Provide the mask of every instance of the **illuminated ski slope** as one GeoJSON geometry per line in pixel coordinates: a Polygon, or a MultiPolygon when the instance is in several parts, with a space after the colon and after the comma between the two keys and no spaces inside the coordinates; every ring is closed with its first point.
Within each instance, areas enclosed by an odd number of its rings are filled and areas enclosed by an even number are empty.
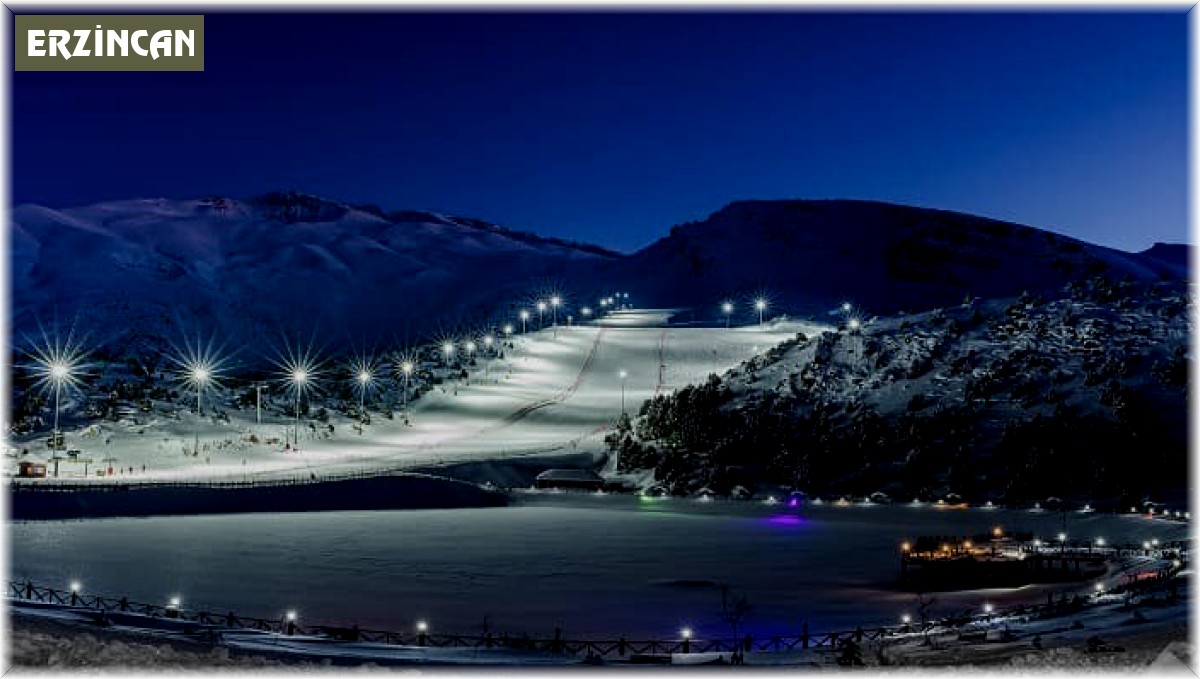
{"type": "MultiPolygon", "coordinates": [[[[407,424],[400,415],[391,421],[374,412],[372,424],[360,427],[352,421],[331,419],[334,432],[301,418],[299,451],[284,449],[283,443],[294,421],[264,414],[263,425],[255,425],[253,411],[230,411],[230,423],[199,422],[193,413],[180,413],[178,419],[161,415],[139,425],[105,423],[90,436],[67,431],[67,446],[81,448],[98,469],[102,458],[112,456],[125,473],[93,480],[178,480],[208,478],[329,475],[384,469],[402,469],[441,463],[510,458],[523,455],[601,450],[603,433],[619,416],[623,407],[635,415],[643,400],[724,371],[811,326],[786,321],[733,329],[665,327],[669,310],[623,311],[592,325],[548,329],[517,338],[516,349],[503,358],[479,365],[467,382],[446,382],[412,404],[407,424]],[[185,455],[199,430],[201,455],[185,455]]],[[[82,479],[80,464],[60,464],[60,482],[82,479]]]]}

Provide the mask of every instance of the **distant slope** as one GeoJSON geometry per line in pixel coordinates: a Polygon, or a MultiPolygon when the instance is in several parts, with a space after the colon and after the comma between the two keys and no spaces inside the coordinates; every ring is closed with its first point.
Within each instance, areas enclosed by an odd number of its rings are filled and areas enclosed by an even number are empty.
{"type": "Polygon", "coordinates": [[[245,201],[217,197],[201,200],[133,200],[60,210],[31,205],[19,206],[12,213],[13,328],[18,333],[31,331],[57,314],[60,319],[74,319],[97,342],[136,342],[137,338],[178,338],[177,318],[203,331],[215,330],[236,343],[276,340],[281,331],[317,333],[321,341],[337,344],[420,337],[420,333],[474,316],[479,319],[528,293],[531,282],[562,278],[573,265],[617,256],[600,248],[572,244],[506,230],[481,222],[425,213],[382,214],[303,194],[275,193],[245,201]]]}
{"type": "Polygon", "coordinates": [[[1148,249],[1139,253],[1140,255],[1162,261],[1187,270],[1189,267],[1189,260],[1191,252],[1190,246],[1183,244],[1170,244],[1158,242],[1148,249]]]}
{"type": "Polygon", "coordinates": [[[1002,297],[1029,292],[1058,292],[1067,282],[1099,273],[1118,279],[1128,275],[1140,281],[1187,276],[1176,260],[1116,251],[1026,226],[958,213],[875,202],[840,200],[736,201],[703,221],[675,226],[669,235],[628,258],[611,263],[612,277],[638,290],[643,304],[692,304],[714,309],[721,298],[765,292],[773,298],[773,307],[801,313],[820,313],[848,300],[874,313],[918,311],[961,302],[965,296],[1002,297]]]}

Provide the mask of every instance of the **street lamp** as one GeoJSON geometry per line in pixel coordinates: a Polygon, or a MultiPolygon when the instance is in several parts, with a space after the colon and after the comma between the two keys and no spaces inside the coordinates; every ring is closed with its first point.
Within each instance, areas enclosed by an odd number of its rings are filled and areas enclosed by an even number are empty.
{"type": "Polygon", "coordinates": [[[197,424],[194,441],[194,455],[198,455],[199,449],[198,437],[201,425],[200,418],[202,414],[202,393],[207,386],[212,376],[212,371],[207,365],[201,364],[193,367],[189,374],[189,381],[195,386],[197,402],[197,424]]]}
{"type": "MultiPolygon", "coordinates": [[[[483,337],[483,342],[487,351],[491,353],[494,341],[492,334],[488,334],[483,337]]],[[[489,355],[489,359],[485,363],[485,378],[490,374],[490,365],[491,361],[489,355]]]]}
{"type": "Polygon", "coordinates": [[[409,386],[409,380],[414,368],[413,362],[405,360],[400,365],[400,371],[404,377],[404,386],[402,407],[407,408],[407,398],[409,386]]]}
{"type": "Polygon", "coordinates": [[[547,308],[546,302],[542,301],[538,301],[536,305],[537,310],[539,314],[539,320],[538,327],[539,331],[543,326],[544,318],[544,313],[547,308]]]}
{"type": "Polygon", "coordinates": [[[304,367],[296,367],[292,373],[292,380],[295,391],[295,408],[294,431],[294,446],[298,448],[298,425],[300,413],[300,399],[302,391],[307,387],[309,376],[308,370],[304,367]]]}
{"type": "Polygon", "coordinates": [[[625,386],[628,373],[625,369],[620,369],[619,374],[621,381],[621,411],[622,415],[625,415],[625,386]]]}
{"type": "Polygon", "coordinates": [[[586,306],[581,309],[581,315],[586,318],[590,317],[592,313],[591,308],[586,306]]]}
{"type": "Polygon", "coordinates": [[[725,317],[727,330],[730,326],[730,318],[732,313],[734,309],[734,305],[730,301],[726,301],[721,304],[722,311],[725,317]]]}
{"type": "Polygon", "coordinates": [[[444,363],[448,365],[451,358],[452,358],[454,351],[454,343],[450,341],[445,341],[442,346],[442,354],[444,363]]]}
{"type": "Polygon", "coordinates": [[[512,335],[513,330],[513,326],[510,324],[505,324],[502,329],[504,334],[505,334],[506,338],[512,335]]]}
{"type": "Polygon", "coordinates": [[[526,334],[526,325],[530,315],[529,311],[525,309],[521,309],[519,313],[519,317],[521,321],[522,325],[522,334],[526,334]]]}
{"type": "Polygon", "coordinates": [[[763,314],[767,306],[767,301],[763,298],[757,298],[754,303],[755,308],[758,312],[760,329],[763,325],[763,314]]]}
{"type": "Polygon", "coordinates": [[[356,372],[355,378],[360,395],[360,418],[365,414],[365,395],[367,391],[373,384],[374,378],[372,366],[367,361],[361,361],[356,372]]]}
{"type": "Polygon", "coordinates": [[[557,324],[557,310],[560,305],[562,301],[561,297],[558,295],[553,295],[550,300],[550,304],[552,309],[553,319],[553,324],[556,328],[557,324]]]}

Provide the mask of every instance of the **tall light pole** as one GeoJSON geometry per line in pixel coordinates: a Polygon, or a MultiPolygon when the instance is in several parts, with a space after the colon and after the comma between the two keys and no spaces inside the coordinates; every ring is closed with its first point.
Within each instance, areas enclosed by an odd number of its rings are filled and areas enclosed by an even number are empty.
{"type": "Polygon", "coordinates": [[[294,447],[298,447],[298,427],[300,412],[300,401],[301,393],[306,387],[309,377],[307,368],[301,367],[296,367],[292,373],[292,379],[295,389],[295,408],[294,431],[294,439],[293,443],[294,447]]]}
{"type": "Polygon", "coordinates": [[[260,383],[255,385],[256,397],[256,424],[261,425],[261,395],[264,385],[260,383]]]}
{"type": "Polygon", "coordinates": [[[54,443],[54,448],[56,451],[61,448],[60,441],[61,434],[59,428],[60,396],[63,384],[69,380],[71,376],[71,368],[66,362],[54,362],[49,367],[49,376],[54,389],[55,399],[55,409],[54,424],[52,434],[52,439],[54,443]]]}
{"type": "Polygon", "coordinates": [[[626,415],[625,404],[625,391],[626,379],[628,374],[625,369],[620,369],[619,374],[621,381],[621,411],[622,415],[626,415]]]}
{"type": "Polygon", "coordinates": [[[373,382],[373,373],[367,365],[363,365],[359,369],[356,376],[356,379],[360,393],[360,418],[365,416],[365,396],[366,392],[373,382]]]}
{"type": "Polygon", "coordinates": [[[727,330],[730,326],[730,318],[734,308],[733,304],[729,301],[725,301],[722,305],[722,311],[725,317],[727,330]]]}
{"type": "Polygon", "coordinates": [[[450,361],[454,352],[454,343],[450,341],[445,341],[442,346],[442,353],[444,364],[448,367],[450,361]]]}
{"type": "Polygon", "coordinates": [[[528,309],[520,309],[519,316],[521,321],[522,329],[522,335],[526,334],[527,330],[527,322],[530,315],[528,309]]]}
{"type": "Polygon", "coordinates": [[[759,316],[759,323],[760,329],[763,325],[763,314],[767,306],[766,300],[762,298],[758,298],[754,304],[759,316]]]}
{"type": "Polygon", "coordinates": [[[539,314],[539,318],[538,329],[542,329],[544,321],[544,313],[547,308],[547,304],[543,301],[539,301],[536,305],[539,314]]]}
{"type": "Polygon", "coordinates": [[[484,336],[482,340],[489,355],[486,360],[485,365],[485,377],[489,377],[490,373],[491,354],[494,341],[493,336],[489,333],[484,336]]]}
{"type": "Polygon", "coordinates": [[[190,380],[196,388],[197,408],[197,425],[195,433],[193,453],[198,457],[199,447],[198,438],[201,424],[200,419],[202,412],[202,395],[203,391],[207,386],[212,375],[211,369],[204,365],[198,365],[193,367],[190,373],[190,380]]]}
{"type": "Polygon", "coordinates": [[[407,408],[407,398],[409,387],[409,380],[414,368],[412,361],[403,361],[400,366],[400,370],[404,377],[403,408],[407,408]]]}
{"type": "Polygon", "coordinates": [[[553,320],[552,321],[554,329],[554,337],[557,338],[557,310],[561,303],[561,298],[558,294],[551,297],[550,302],[553,320]]]}

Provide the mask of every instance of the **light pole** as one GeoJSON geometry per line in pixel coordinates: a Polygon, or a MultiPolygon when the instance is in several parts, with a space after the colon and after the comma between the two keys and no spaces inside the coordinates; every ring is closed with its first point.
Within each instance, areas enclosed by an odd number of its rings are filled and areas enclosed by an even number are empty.
{"type": "Polygon", "coordinates": [[[558,294],[551,297],[550,302],[552,313],[554,332],[554,337],[557,338],[557,310],[561,303],[561,298],[558,294]]]}
{"type": "MultiPolygon", "coordinates": [[[[491,354],[494,341],[493,336],[489,333],[483,337],[483,341],[486,351],[491,354]]],[[[486,360],[485,365],[485,378],[490,375],[490,370],[491,356],[489,355],[486,360]]]]}
{"type": "Polygon", "coordinates": [[[522,335],[526,334],[527,330],[526,326],[530,315],[528,309],[520,309],[519,316],[521,321],[522,329],[522,335]]]}
{"type": "Polygon", "coordinates": [[[628,374],[625,369],[620,369],[619,374],[621,381],[621,411],[622,415],[626,415],[625,406],[625,391],[626,379],[628,374]]]}
{"type": "Polygon", "coordinates": [[[200,419],[202,412],[202,394],[211,377],[211,371],[206,365],[197,365],[190,371],[190,379],[196,388],[197,406],[197,427],[195,433],[194,446],[193,450],[194,456],[198,456],[199,448],[198,437],[201,424],[200,419]]]}
{"type": "Polygon", "coordinates": [[[450,341],[445,341],[442,346],[442,352],[444,364],[448,367],[450,359],[452,358],[454,351],[454,343],[450,341]]]}
{"type": "Polygon", "coordinates": [[[256,398],[256,424],[261,425],[261,395],[264,384],[255,384],[256,398]]]}
{"type": "Polygon", "coordinates": [[[409,380],[414,367],[412,361],[403,361],[400,366],[400,370],[404,377],[404,385],[402,406],[405,410],[407,407],[407,398],[409,387],[409,380]]]}
{"type": "Polygon", "coordinates": [[[547,304],[543,301],[539,301],[536,305],[539,314],[539,318],[538,329],[542,329],[544,321],[544,313],[547,308],[547,304]]]}
{"type": "Polygon", "coordinates": [[[54,443],[54,450],[61,450],[61,436],[59,428],[60,395],[63,384],[69,380],[71,376],[71,370],[69,365],[63,362],[55,362],[50,365],[49,370],[50,378],[54,387],[55,401],[55,408],[54,425],[52,433],[52,439],[54,443]]]}
{"type": "Polygon", "coordinates": [[[767,306],[766,299],[760,298],[755,301],[754,305],[757,311],[758,311],[760,328],[762,328],[764,319],[763,314],[767,306]]]}
{"type": "Polygon", "coordinates": [[[727,330],[730,326],[730,318],[733,311],[734,307],[732,303],[727,301],[722,304],[722,311],[725,317],[727,330]]]}
{"type": "Polygon", "coordinates": [[[360,418],[365,416],[365,395],[368,389],[371,385],[373,381],[373,373],[367,366],[363,366],[359,370],[356,377],[360,394],[360,418]]]}
{"type": "Polygon", "coordinates": [[[295,408],[294,431],[294,438],[293,445],[298,448],[298,427],[300,412],[300,401],[301,393],[306,386],[309,377],[307,369],[302,367],[298,367],[292,371],[292,379],[295,389],[295,408]]]}

